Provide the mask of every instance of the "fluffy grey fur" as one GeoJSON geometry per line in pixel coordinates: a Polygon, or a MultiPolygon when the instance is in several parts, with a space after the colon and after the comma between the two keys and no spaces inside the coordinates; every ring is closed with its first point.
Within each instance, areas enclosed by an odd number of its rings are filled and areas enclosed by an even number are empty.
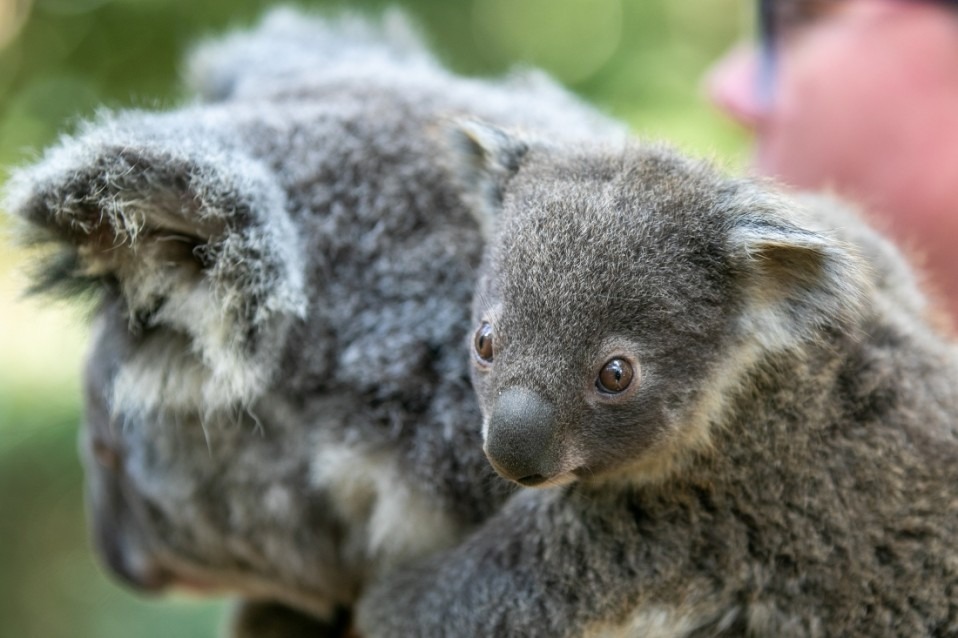
{"type": "Polygon", "coordinates": [[[441,122],[466,114],[564,139],[618,138],[622,130],[537,73],[518,74],[500,81],[461,79],[442,69],[395,14],[376,25],[350,18],[330,22],[280,9],[257,29],[206,44],[195,51],[187,75],[203,100],[174,112],[105,114],[50,150],[35,164],[13,173],[4,205],[26,224],[32,241],[48,246],[35,281],[38,290],[94,290],[98,302],[86,372],[86,422],[81,434],[95,542],[108,567],[134,587],[156,590],[175,585],[232,591],[254,602],[237,616],[238,635],[265,635],[272,618],[299,634],[305,622],[319,634],[343,631],[344,617],[369,579],[402,561],[449,546],[497,509],[513,488],[495,475],[481,453],[480,416],[469,382],[469,360],[463,349],[482,238],[462,192],[435,161],[445,146],[441,122]],[[317,625],[283,608],[285,604],[326,621],[317,625]]]}
{"type": "Polygon", "coordinates": [[[384,579],[359,606],[358,627],[365,636],[941,636],[958,634],[958,439],[958,361],[954,345],[933,331],[924,317],[927,305],[902,258],[874,233],[824,200],[789,201],[760,184],[731,179],[662,147],[580,147],[517,139],[497,129],[467,122],[454,136],[463,154],[461,171],[486,198],[495,231],[483,261],[474,306],[474,384],[480,399],[485,451],[500,473],[520,484],[549,487],[519,493],[462,544],[384,579]],[[611,360],[634,371],[630,384],[603,390],[602,371],[611,360]],[[877,266],[870,270],[842,236],[858,242],[877,266]]]}

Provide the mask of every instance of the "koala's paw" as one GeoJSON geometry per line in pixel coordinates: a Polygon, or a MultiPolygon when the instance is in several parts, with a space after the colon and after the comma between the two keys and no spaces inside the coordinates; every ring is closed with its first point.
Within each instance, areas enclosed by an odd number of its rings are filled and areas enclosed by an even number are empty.
{"type": "Polygon", "coordinates": [[[241,601],[234,610],[226,634],[226,638],[353,638],[350,614],[345,610],[338,610],[332,618],[323,620],[274,602],[241,601]]]}

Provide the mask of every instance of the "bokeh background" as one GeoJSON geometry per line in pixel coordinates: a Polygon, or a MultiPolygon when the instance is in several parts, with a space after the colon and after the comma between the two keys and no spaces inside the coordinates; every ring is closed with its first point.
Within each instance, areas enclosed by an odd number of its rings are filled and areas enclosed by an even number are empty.
{"type": "MultiPolygon", "coordinates": [[[[8,221],[0,217],[0,636],[48,638],[208,637],[218,634],[225,603],[171,597],[146,601],[116,586],[94,563],[85,528],[81,474],[75,444],[79,410],[79,371],[86,331],[83,310],[22,297],[24,254],[11,247],[8,221]]],[[[710,156],[734,171],[744,163],[746,143],[743,134],[712,111],[701,94],[701,76],[711,62],[751,27],[751,2],[744,0],[398,0],[387,4],[403,6],[418,19],[438,55],[451,67],[465,74],[494,75],[519,62],[543,67],[580,94],[631,125],[640,136],[668,139],[694,154],[710,156]]],[[[178,82],[181,54],[199,38],[251,24],[270,4],[251,0],[0,0],[0,183],[11,166],[28,162],[44,147],[100,107],[171,108],[184,99],[178,82]]],[[[349,9],[376,13],[388,3],[376,0],[298,3],[322,11],[349,9]]]]}

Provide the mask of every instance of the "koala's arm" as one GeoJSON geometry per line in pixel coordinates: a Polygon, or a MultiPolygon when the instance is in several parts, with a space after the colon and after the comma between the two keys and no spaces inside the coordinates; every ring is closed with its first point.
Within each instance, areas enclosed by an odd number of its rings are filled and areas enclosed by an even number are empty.
{"type": "Polygon", "coordinates": [[[671,628],[678,632],[689,619],[682,607],[695,600],[695,627],[718,626],[722,613],[714,587],[687,569],[690,558],[689,535],[663,534],[653,542],[642,542],[647,532],[659,537],[657,522],[632,509],[621,499],[592,494],[580,499],[561,490],[521,492],[508,506],[459,546],[419,564],[396,570],[365,593],[357,607],[356,626],[363,638],[508,636],[541,637],[578,636],[615,629],[639,632],[671,628]],[[655,582],[656,605],[663,604],[677,615],[664,617],[653,608],[645,625],[641,612],[653,603],[648,594],[655,582]]]}
{"type": "Polygon", "coordinates": [[[361,599],[357,615],[359,633],[367,638],[419,636],[559,636],[576,623],[577,610],[567,603],[572,592],[579,592],[584,606],[601,605],[601,593],[581,584],[581,571],[598,562],[584,556],[595,544],[578,534],[585,531],[583,523],[571,520],[565,530],[557,517],[564,518],[561,503],[546,492],[522,494],[460,546],[419,564],[398,570],[374,587],[361,599]]]}

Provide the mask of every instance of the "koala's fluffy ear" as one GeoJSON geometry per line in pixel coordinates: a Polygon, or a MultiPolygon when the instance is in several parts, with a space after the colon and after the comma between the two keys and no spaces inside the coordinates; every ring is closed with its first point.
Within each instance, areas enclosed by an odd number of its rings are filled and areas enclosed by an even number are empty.
{"type": "Polygon", "coordinates": [[[454,172],[462,185],[464,196],[482,228],[484,236],[489,237],[495,219],[502,204],[503,189],[511,177],[518,171],[522,158],[529,149],[525,142],[494,126],[476,120],[460,119],[449,125],[447,138],[453,155],[454,172]]]}
{"type": "Polygon", "coordinates": [[[204,397],[210,408],[249,399],[261,388],[279,355],[271,350],[293,319],[305,313],[303,262],[295,230],[286,211],[285,196],[269,169],[228,145],[228,136],[205,130],[187,113],[174,116],[127,115],[102,122],[49,150],[37,164],[15,172],[7,184],[4,207],[23,221],[26,241],[51,248],[39,260],[33,284],[34,291],[66,291],[106,287],[119,292],[132,332],[142,334],[155,327],[166,327],[187,338],[191,352],[206,366],[204,397]]]}
{"type": "Polygon", "coordinates": [[[768,349],[777,350],[815,336],[824,327],[845,329],[861,314],[869,283],[864,265],[850,246],[822,232],[810,230],[802,226],[802,210],[791,201],[773,196],[752,198],[748,203],[749,212],[735,215],[729,234],[730,247],[736,266],[746,281],[746,308],[743,317],[745,330],[761,340],[768,349]]]}

